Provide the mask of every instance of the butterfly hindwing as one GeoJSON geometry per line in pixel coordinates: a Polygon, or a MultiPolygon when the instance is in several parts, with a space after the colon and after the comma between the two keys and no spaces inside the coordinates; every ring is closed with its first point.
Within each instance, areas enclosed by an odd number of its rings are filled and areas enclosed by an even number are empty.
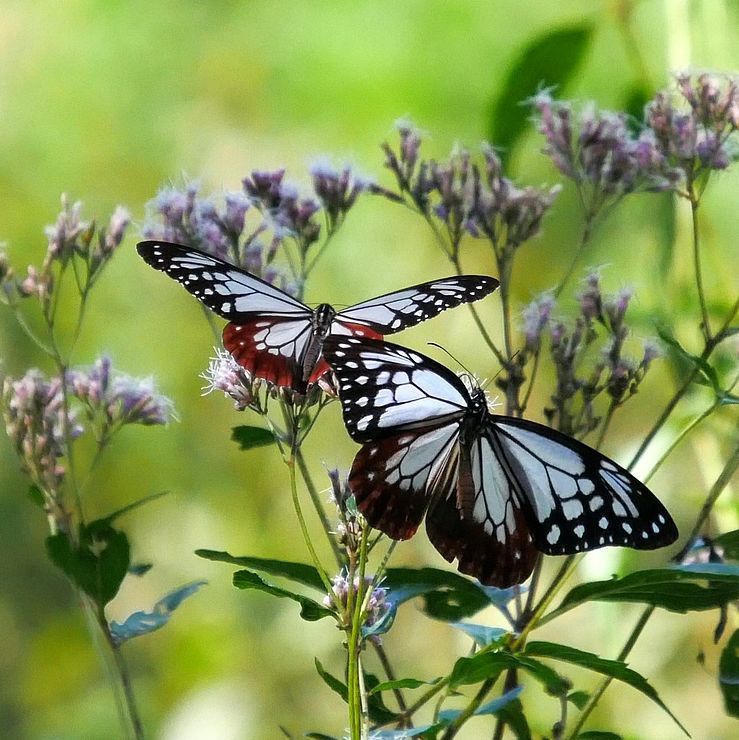
{"type": "Polygon", "coordinates": [[[518,493],[530,506],[533,520],[531,530],[537,548],[548,554],[565,554],[589,550],[608,545],[618,545],[641,549],[652,549],[669,544],[677,538],[678,532],[667,510],[650,490],[618,464],[584,444],[552,429],[530,421],[510,417],[492,416],[488,432],[497,442],[500,460],[509,471],[518,493]]]}
{"type": "Polygon", "coordinates": [[[244,323],[229,323],[224,327],[223,342],[225,349],[232,355],[236,362],[254,376],[279,386],[292,388],[299,391],[304,390],[303,376],[304,370],[302,361],[311,338],[311,324],[303,320],[284,320],[268,316],[264,316],[244,323]]]}
{"type": "Polygon", "coordinates": [[[485,435],[479,435],[472,444],[469,459],[472,490],[468,493],[460,490],[461,470],[457,479],[457,485],[432,501],[426,517],[426,529],[430,540],[437,550],[450,562],[456,559],[460,572],[477,577],[484,584],[505,588],[523,582],[531,574],[538,556],[531,537],[527,517],[503,469],[497,460],[492,441],[485,435]]]}
{"type": "Polygon", "coordinates": [[[498,286],[498,281],[492,277],[476,275],[466,275],[431,281],[398,291],[386,294],[357,304],[337,314],[337,321],[367,327],[380,336],[396,333],[433,317],[445,310],[466,303],[476,301],[492,293],[498,286]]]}
{"type": "Polygon", "coordinates": [[[463,382],[440,364],[415,351],[387,343],[352,337],[326,340],[326,356],[337,376],[345,423],[352,438],[364,444],[355,459],[349,484],[369,522],[394,538],[407,538],[415,532],[425,508],[428,537],[445,558],[456,561],[459,569],[489,585],[504,587],[524,581],[533,570],[538,550],[548,554],[570,554],[613,544],[648,550],[672,543],[679,534],[668,512],[650,490],[619,465],[584,444],[546,426],[521,419],[490,414],[480,388],[468,390],[463,382]]]}
{"type": "Polygon", "coordinates": [[[196,249],[168,242],[144,241],[137,244],[137,251],[148,264],[176,280],[209,308],[222,317],[238,323],[245,322],[262,315],[309,320],[312,313],[308,307],[277,288],[249,273],[222,260],[196,249]]]}
{"type": "Polygon", "coordinates": [[[349,484],[360,510],[371,525],[394,539],[407,539],[415,533],[431,500],[436,493],[447,489],[454,481],[456,442],[457,429],[452,425],[446,424],[439,427],[425,429],[420,432],[409,431],[391,435],[365,444],[356,456],[350,473],[349,484]]]}

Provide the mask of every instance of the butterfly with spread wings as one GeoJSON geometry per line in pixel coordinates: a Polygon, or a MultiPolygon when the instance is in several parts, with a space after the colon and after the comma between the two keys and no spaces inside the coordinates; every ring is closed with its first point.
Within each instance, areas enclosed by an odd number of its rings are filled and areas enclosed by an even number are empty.
{"type": "Polygon", "coordinates": [[[538,551],[551,555],[569,554],[614,544],[648,550],[671,544],[677,537],[677,528],[664,506],[647,488],[622,467],[586,445],[548,427],[519,418],[490,414],[484,391],[467,376],[459,377],[442,365],[417,352],[393,344],[355,337],[331,337],[324,342],[324,353],[337,378],[345,425],[352,439],[363,444],[353,462],[348,485],[368,523],[394,539],[407,539],[415,533],[425,513],[428,539],[449,562],[456,558],[459,571],[477,577],[482,583],[503,588],[523,582],[533,571],[538,551]]]}
{"type": "Polygon", "coordinates": [[[468,275],[431,281],[365,301],[340,311],[325,303],[314,309],[244,270],[199,250],[178,244],[156,241],[142,241],[137,246],[137,251],[148,264],[175,279],[213,311],[229,321],[223,332],[224,346],[239,364],[254,376],[303,394],[310,383],[316,383],[329,369],[322,355],[322,345],[326,337],[333,335],[372,337],[378,339],[415,325],[447,309],[485,297],[498,287],[498,280],[488,276],[468,275]]]}

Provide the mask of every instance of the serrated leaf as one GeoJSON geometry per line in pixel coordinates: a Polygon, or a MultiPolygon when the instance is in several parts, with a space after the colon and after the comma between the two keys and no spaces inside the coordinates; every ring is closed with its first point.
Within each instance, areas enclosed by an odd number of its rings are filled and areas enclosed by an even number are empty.
{"type": "Polygon", "coordinates": [[[109,626],[111,636],[118,646],[128,640],[151,632],[161,628],[168,622],[172,614],[185,598],[189,597],[207,583],[203,579],[183,586],[171,592],[158,601],[150,612],[139,611],[132,614],[122,623],[112,621],[109,626]]]}
{"type": "Polygon", "coordinates": [[[587,50],[592,33],[591,25],[581,24],[552,31],[536,38],[527,46],[509,69],[499,94],[493,105],[489,130],[490,141],[502,149],[502,156],[505,161],[523,132],[529,128],[530,110],[523,104],[541,88],[555,86],[560,89],[573,77],[587,50]]]}
{"type": "Polygon", "coordinates": [[[589,601],[600,601],[642,603],[660,607],[679,613],[717,608],[739,598],[739,566],[713,563],[709,564],[695,564],[635,572],[621,578],[587,583],[575,587],[566,595],[559,607],[545,616],[540,623],[548,622],[567,611],[589,601]]]}
{"type": "Polygon", "coordinates": [[[325,589],[322,581],[316,569],[312,566],[294,562],[246,556],[233,556],[227,552],[215,551],[207,549],[197,549],[195,555],[212,561],[223,562],[249,568],[272,575],[280,576],[323,592],[325,589]]]}
{"type": "Polygon", "coordinates": [[[307,621],[316,621],[326,617],[334,617],[333,612],[312,599],[268,583],[255,573],[248,570],[240,570],[233,574],[233,584],[236,588],[258,590],[280,598],[287,598],[299,604],[301,608],[300,616],[307,621]]]}
{"type": "Polygon", "coordinates": [[[100,610],[106,605],[117,593],[130,565],[130,549],[127,537],[122,531],[116,530],[105,519],[95,521],[80,528],[77,545],[73,544],[67,533],[61,532],[46,538],[47,553],[51,561],[58,567],[83,591],[94,600],[100,610]]]}
{"type": "Polygon", "coordinates": [[[504,637],[510,633],[506,629],[484,625],[454,622],[449,626],[451,626],[462,631],[474,640],[480,647],[486,647],[492,644],[501,642],[504,637]]]}
{"type": "Polygon", "coordinates": [[[524,654],[542,658],[548,658],[565,662],[611,677],[629,685],[649,698],[667,713],[689,738],[689,733],[659,697],[655,689],[648,683],[647,679],[620,661],[601,658],[597,655],[568,646],[540,641],[531,641],[525,647],[524,654]]]}
{"type": "Polygon", "coordinates": [[[540,662],[533,659],[527,655],[519,654],[515,656],[520,667],[537,681],[543,685],[547,693],[556,697],[560,697],[565,696],[571,687],[571,683],[562,677],[554,670],[548,666],[540,662]]]}
{"type": "Polygon", "coordinates": [[[438,678],[428,681],[410,678],[404,678],[391,681],[386,681],[378,684],[371,689],[368,693],[371,694],[398,689],[414,689],[423,686],[436,684],[441,679],[438,678]]]}
{"type": "Polygon", "coordinates": [[[239,449],[243,451],[251,449],[270,445],[275,443],[274,435],[268,430],[263,428],[243,425],[234,427],[232,429],[231,439],[239,445],[239,449]]]}
{"type": "Polygon", "coordinates": [[[739,717],[739,630],[735,630],[722,652],[719,664],[719,684],[724,700],[726,714],[733,717],[739,717]]]}
{"type": "Polygon", "coordinates": [[[472,581],[452,572],[431,568],[412,569],[408,568],[390,568],[386,572],[382,585],[390,590],[388,597],[395,605],[417,596],[424,596],[424,611],[431,617],[445,621],[458,621],[472,616],[489,605],[489,601],[481,588],[472,581]]]}

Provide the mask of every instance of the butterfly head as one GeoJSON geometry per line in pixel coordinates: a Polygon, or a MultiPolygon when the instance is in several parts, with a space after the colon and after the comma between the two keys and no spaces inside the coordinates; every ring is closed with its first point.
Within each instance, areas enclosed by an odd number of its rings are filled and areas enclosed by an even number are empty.
{"type": "Polygon", "coordinates": [[[311,322],[313,331],[315,335],[324,338],[329,334],[332,322],[336,314],[335,308],[328,304],[324,303],[317,306],[312,315],[311,322]]]}

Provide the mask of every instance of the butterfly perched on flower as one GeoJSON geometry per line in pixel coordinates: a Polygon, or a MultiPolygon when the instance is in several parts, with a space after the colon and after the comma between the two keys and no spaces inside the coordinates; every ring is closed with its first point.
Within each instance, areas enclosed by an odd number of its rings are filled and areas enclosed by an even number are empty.
{"type": "Polygon", "coordinates": [[[499,281],[489,276],[468,275],[431,281],[365,301],[340,311],[325,303],[312,310],[300,301],[248,272],[202,251],[182,245],[157,241],[142,241],[137,246],[137,251],[148,264],[175,279],[213,311],[229,321],[223,332],[224,346],[239,364],[254,376],[301,393],[330,369],[321,356],[323,340],[330,335],[354,335],[380,338],[415,325],[447,309],[483,298],[497,288],[499,281]]]}
{"type": "Polygon", "coordinates": [[[679,533],[668,512],[652,492],[622,467],[584,444],[546,426],[518,418],[491,414],[484,391],[468,376],[458,377],[444,366],[417,352],[389,343],[354,337],[328,337],[323,353],[336,374],[345,425],[352,439],[363,444],[354,460],[348,482],[359,508],[371,525],[397,540],[413,536],[425,514],[428,539],[449,562],[457,558],[457,568],[486,584],[503,588],[523,582],[532,572],[539,551],[551,555],[570,554],[612,544],[650,550],[673,543],[679,533]]]}

